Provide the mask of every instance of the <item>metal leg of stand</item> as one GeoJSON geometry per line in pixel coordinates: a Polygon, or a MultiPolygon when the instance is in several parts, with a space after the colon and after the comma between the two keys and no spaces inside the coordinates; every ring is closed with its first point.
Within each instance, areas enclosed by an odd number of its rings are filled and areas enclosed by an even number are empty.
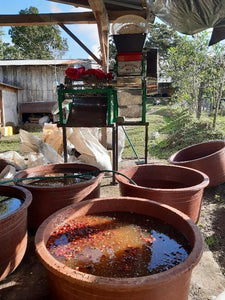
{"type": "Polygon", "coordinates": [[[148,154],[148,127],[149,123],[146,123],[145,126],[145,164],[147,164],[148,154]]]}
{"type": "MultiPolygon", "coordinates": [[[[116,144],[118,144],[117,139],[118,138],[117,131],[117,126],[114,124],[112,128],[112,152],[113,158],[112,156],[113,162],[113,170],[116,171],[117,171],[118,167],[118,160],[117,149],[118,145],[116,144]]],[[[112,184],[116,185],[115,173],[113,173],[113,179],[112,184]]]]}
{"type": "Polygon", "coordinates": [[[116,122],[116,127],[115,140],[116,138],[115,142],[115,146],[116,154],[115,152],[116,158],[115,157],[116,160],[116,164],[115,169],[117,172],[119,167],[118,164],[118,125],[116,122]]]}
{"type": "Polygon", "coordinates": [[[64,157],[64,161],[66,164],[67,160],[67,138],[66,131],[66,127],[62,127],[63,135],[63,145],[64,157]]]}

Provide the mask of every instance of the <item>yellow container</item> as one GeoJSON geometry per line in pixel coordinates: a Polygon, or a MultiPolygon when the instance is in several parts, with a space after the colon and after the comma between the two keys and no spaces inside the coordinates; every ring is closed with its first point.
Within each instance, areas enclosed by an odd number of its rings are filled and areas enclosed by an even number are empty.
{"type": "Polygon", "coordinates": [[[12,136],[13,134],[13,127],[11,126],[5,126],[0,128],[2,135],[2,136],[7,137],[8,136],[12,136]]]}

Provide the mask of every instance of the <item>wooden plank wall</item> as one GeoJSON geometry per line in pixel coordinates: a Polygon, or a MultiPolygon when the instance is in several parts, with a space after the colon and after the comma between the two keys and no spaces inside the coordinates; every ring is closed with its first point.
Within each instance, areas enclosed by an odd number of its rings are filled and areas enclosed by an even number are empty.
{"type": "Polygon", "coordinates": [[[60,83],[64,83],[65,71],[68,66],[66,65],[55,66],[53,65],[41,65],[37,66],[0,66],[0,82],[22,88],[22,90],[18,90],[18,103],[35,102],[52,102],[57,101],[56,82],[60,83]]]}

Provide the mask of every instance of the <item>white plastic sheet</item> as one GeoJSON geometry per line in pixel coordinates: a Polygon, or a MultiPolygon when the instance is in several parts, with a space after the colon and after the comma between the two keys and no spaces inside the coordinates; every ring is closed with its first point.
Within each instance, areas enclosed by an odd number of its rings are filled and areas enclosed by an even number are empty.
{"type": "MultiPolygon", "coordinates": [[[[15,167],[11,166],[12,165],[8,165],[1,171],[0,176],[0,182],[3,182],[12,180],[14,177],[16,173],[16,171],[15,167]]],[[[9,184],[11,182],[8,182],[8,183],[9,184]]]]}
{"type": "Polygon", "coordinates": [[[33,167],[47,164],[48,162],[47,160],[42,153],[29,153],[27,156],[27,167],[29,168],[33,167]]]}
{"type": "Polygon", "coordinates": [[[0,158],[3,159],[8,162],[16,168],[16,170],[22,170],[26,168],[26,164],[24,160],[24,156],[23,158],[18,152],[14,151],[8,151],[6,152],[0,153],[0,158]]]}
{"type": "Polygon", "coordinates": [[[112,168],[110,157],[107,151],[98,140],[96,136],[92,133],[91,129],[87,128],[71,128],[67,133],[67,137],[69,141],[73,144],[75,148],[81,155],[79,156],[79,160],[84,163],[93,165],[97,167],[102,170],[103,169],[111,170],[112,168]]]}
{"type": "Polygon", "coordinates": [[[24,130],[20,129],[21,149],[19,150],[23,153],[31,153],[31,152],[44,154],[43,155],[48,163],[62,163],[63,159],[50,145],[46,144],[43,140],[36,136],[24,130]]]}
{"type": "Polygon", "coordinates": [[[223,0],[159,0],[149,0],[149,8],[152,13],[160,19],[171,26],[174,29],[182,33],[187,34],[194,34],[210,28],[214,28],[210,44],[217,42],[225,38],[225,1],[223,0]]]}

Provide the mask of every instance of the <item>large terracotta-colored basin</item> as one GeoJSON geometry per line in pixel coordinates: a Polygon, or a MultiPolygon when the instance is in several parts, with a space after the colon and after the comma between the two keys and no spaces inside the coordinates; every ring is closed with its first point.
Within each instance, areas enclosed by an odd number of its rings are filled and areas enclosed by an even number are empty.
{"type": "Polygon", "coordinates": [[[213,141],[208,141],[193,145],[182,149],[175,153],[169,158],[169,162],[175,165],[185,166],[204,172],[209,178],[209,186],[215,186],[225,182],[225,140],[211,140],[213,141]]]}
{"type": "MultiPolygon", "coordinates": [[[[99,172],[94,178],[86,181],[70,185],[60,186],[62,187],[42,186],[37,186],[30,184],[26,184],[26,181],[17,182],[17,185],[27,188],[32,193],[33,199],[32,203],[28,211],[28,224],[29,228],[36,230],[41,223],[50,215],[56,211],[68,205],[87,199],[95,198],[100,196],[100,186],[101,180],[105,174],[99,172]]],[[[15,176],[15,180],[23,178],[39,176],[50,175],[54,176],[54,174],[61,173],[81,172],[85,173],[89,172],[94,171],[98,172],[100,170],[97,167],[89,165],[76,163],[63,163],[61,164],[52,164],[39,166],[32,168],[27,169],[20,172],[15,176]]]]}
{"type": "Polygon", "coordinates": [[[172,206],[173,207],[180,210],[186,214],[195,222],[197,222],[199,218],[203,193],[204,188],[208,185],[208,177],[203,173],[199,171],[184,167],[170,165],[151,164],[141,165],[129,167],[119,170],[119,172],[125,175],[136,183],[135,185],[122,175],[116,175],[116,178],[119,183],[121,196],[130,196],[149,199],[172,206]]]}
{"type": "Polygon", "coordinates": [[[102,198],[84,201],[69,206],[55,213],[42,223],[37,232],[35,238],[35,243],[37,255],[47,271],[48,281],[52,299],[69,300],[75,299],[84,300],[104,299],[111,300],[119,299],[128,300],[163,300],[167,299],[174,300],[187,300],[192,270],[199,261],[203,250],[203,240],[199,229],[189,217],[181,212],[169,206],[148,200],[144,199],[128,197],[113,197],[111,198],[102,198]],[[70,268],[55,259],[49,252],[46,247],[47,242],[54,230],[65,222],[76,217],[93,213],[108,212],[111,211],[123,211],[132,212],[155,217],[173,226],[187,238],[192,248],[192,250],[187,258],[181,263],[169,270],[157,274],[135,278],[109,278],[87,274],[70,268]]]}
{"type": "Polygon", "coordinates": [[[0,217],[0,280],[4,279],[5,277],[16,269],[21,262],[24,256],[27,246],[27,211],[28,207],[31,203],[32,199],[31,193],[27,190],[23,188],[14,186],[0,185],[0,195],[20,199],[23,203],[19,208],[8,215],[0,217]]]}

